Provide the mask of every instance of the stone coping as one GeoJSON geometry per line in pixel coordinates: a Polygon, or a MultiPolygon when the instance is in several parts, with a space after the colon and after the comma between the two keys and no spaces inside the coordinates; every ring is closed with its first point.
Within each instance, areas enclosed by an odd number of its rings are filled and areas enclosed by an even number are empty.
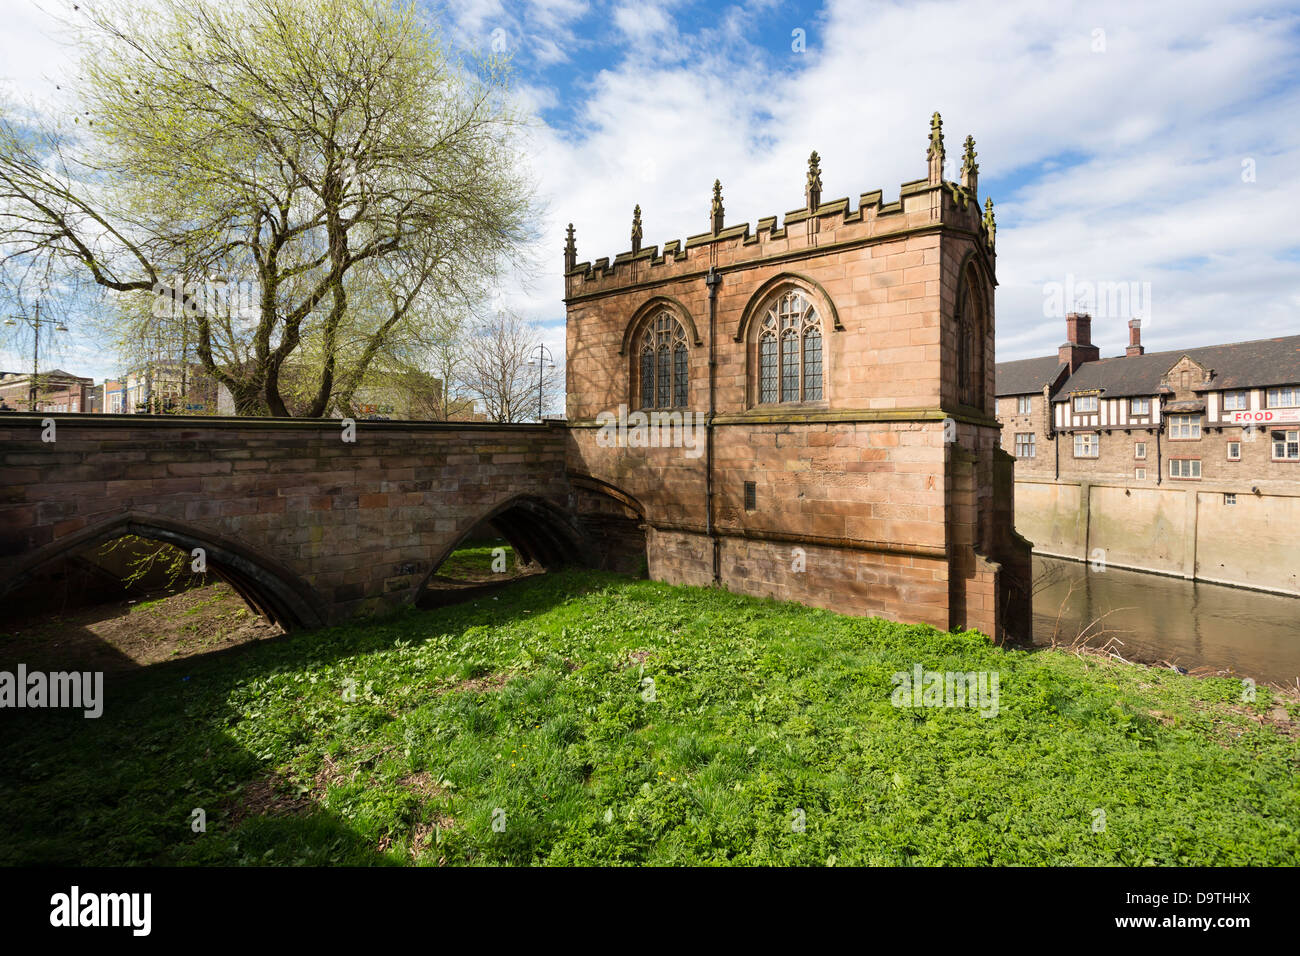
{"type": "MultiPolygon", "coordinates": [[[[846,423],[910,422],[952,420],[962,423],[1001,429],[1001,423],[995,418],[971,411],[950,411],[937,407],[910,407],[897,409],[861,409],[790,411],[776,412],[755,409],[737,412],[715,414],[715,426],[777,424],[846,423]]],[[[628,414],[639,411],[649,414],[670,415],[693,411],[698,417],[707,414],[689,409],[655,409],[645,410],[629,409],[628,414]]],[[[585,429],[600,428],[604,424],[594,419],[580,419],[567,422],[568,427],[585,429]]]]}
{"type": "MultiPolygon", "coordinates": [[[[60,425],[119,428],[144,427],[184,428],[188,429],[205,428],[273,429],[294,428],[304,430],[329,428],[335,430],[342,426],[343,419],[333,418],[314,419],[222,416],[122,415],[88,413],[34,412],[0,412],[0,430],[12,424],[40,428],[43,420],[49,418],[60,425]]],[[[561,421],[549,421],[541,423],[439,422],[411,420],[380,420],[354,419],[358,428],[401,431],[513,431],[534,432],[566,427],[568,423],[561,421]]]]}

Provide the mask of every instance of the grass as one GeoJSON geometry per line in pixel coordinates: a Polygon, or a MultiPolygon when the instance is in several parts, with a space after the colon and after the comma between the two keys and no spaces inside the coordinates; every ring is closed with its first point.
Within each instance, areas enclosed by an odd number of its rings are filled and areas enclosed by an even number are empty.
{"type": "Polygon", "coordinates": [[[454,551],[437,569],[436,574],[442,577],[476,582],[511,579],[519,574],[518,556],[503,538],[491,541],[470,542],[454,551]]]}
{"type": "Polygon", "coordinates": [[[1054,651],[1006,651],[977,634],[957,634],[593,572],[568,572],[525,579],[495,599],[280,638],[197,659],[157,665],[110,683],[102,719],[29,711],[6,712],[0,740],[0,864],[914,864],[1293,865],[1300,861],[1300,751],[1293,736],[1300,710],[1273,724],[1279,703],[1264,686],[1245,704],[1239,681],[1195,678],[1054,651]],[[894,708],[891,675],[919,663],[927,670],[999,672],[1000,712],[989,719],[968,708],[894,708]],[[206,815],[206,832],[193,832],[196,808],[206,815]]]}

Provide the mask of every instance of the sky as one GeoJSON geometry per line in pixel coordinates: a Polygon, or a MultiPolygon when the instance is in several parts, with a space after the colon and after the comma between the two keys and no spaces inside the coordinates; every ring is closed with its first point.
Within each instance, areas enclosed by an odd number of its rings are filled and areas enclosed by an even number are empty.
{"type": "MultiPolygon", "coordinates": [[[[629,251],[632,208],[641,205],[646,247],[706,231],[712,181],[722,180],[728,226],[802,207],[807,156],[815,148],[821,155],[824,201],[881,189],[887,202],[897,198],[900,184],[924,176],[930,114],[942,112],[951,178],[956,178],[963,139],[975,136],[982,198],[992,196],[997,220],[996,357],[1004,361],[1054,353],[1065,334],[1064,311],[1091,308],[1094,340],[1104,355],[1123,354],[1129,317],[1140,316],[1148,352],[1300,333],[1300,6],[1273,2],[1180,0],[1168,3],[921,2],[715,3],[686,0],[439,0],[422,4],[455,49],[509,54],[519,101],[536,116],[526,147],[543,208],[529,252],[535,269],[502,285],[500,298],[543,326],[547,346],[564,352],[562,256],[565,224],[575,225],[579,262],[629,251]]],[[[74,61],[35,0],[0,0],[0,80],[13,92],[40,100],[74,61]]],[[[58,365],[99,379],[113,371],[104,353],[72,324],[58,365]]],[[[0,367],[22,367],[26,359],[0,349],[0,367]]]]}

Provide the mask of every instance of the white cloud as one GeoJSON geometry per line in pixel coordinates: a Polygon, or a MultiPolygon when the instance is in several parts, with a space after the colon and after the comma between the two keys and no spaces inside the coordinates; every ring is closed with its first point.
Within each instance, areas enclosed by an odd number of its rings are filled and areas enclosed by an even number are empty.
{"type": "MultiPolygon", "coordinates": [[[[553,214],[544,225],[548,278],[523,302],[538,315],[557,316],[561,291],[558,264],[565,222],[576,222],[580,261],[626,251],[632,204],[641,203],[647,245],[705,230],[712,179],[723,181],[729,224],[800,206],[806,155],[820,150],[827,198],[883,188],[888,200],[901,182],[922,176],[929,114],[942,110],[950,159],[968,131],[976,135],[983,185],[997,187],[1000,358],[1050,353],[1064,336],[1063,322],[1043,317],[1043,283],[1066,277],[1152,283],[1153,312],[1143,336],[1150,346],[1171,348],[1296,331],[1295,294],[1300,227],[1293,213],[1300,176],[1300,132],[1279,117],[1300,114],[1295,82],[1297,16],[1280,3],[1239,4],[1231,13],[1215,2],[1149,6],[1105,3],[1069,10],[1001,1],[910,6],[831,2],[819,20],[789,24],[806,32],[807,52],[755,52],[746,40],[747,12],[731,7],[708,34],[678,35],[671,45],[631,43],[621,62],[591,78],[579,116],[579,136],[544,135],[535,160],[553,214]],[[1255,158],[1257,181],[1242,183],[1241,161],[1255,158]],[[1105,52],[1093,52],[1094,28],[1105,30],[1105,52]]],[[[1093,322],[1105,353],[1123,350],[1127,317],[1093,322]]]]}
{"type": "MultiPolygon", "coordinates": [[[[1043,283],[1066,279],[1151,282],[1154,311],[1143,338],[1151,348],[1213,343],[1296,331],[1300,232],[1294,197],[1300,193],[1300,129],[1286,118],[1300,114],[1296,44],[1300,15],[1286,2],[1194,0],[1138,5],[1118,1],[1062,6],[1019,0],[908,4],[831,0],[815,16],[789,14],[768,1],[717,8],[698,29],[673,4],[603,6],[572,0],[503,4],[496,0],[452,0],[450,35],[484,50],[498,27],[518,43],[526,103],[543,111],[576,99],[564,130],[540,126],[528,147],[546,208],[533,254],[538,279],[506,290],[510,304],[554,329],[563,316],[560,268],[565,223],[576,223],[580,261],[628,250],[632,205],[642,205],[646,246],[701,232],[707,227],[711,183],[722,179],[729,224],[800,207],[807,154],[821,152],[826,199],[882,188],[888,201],[902,182],[922,176],[930,112],[942,111],[950,159],[969,131],[977,138],[982,188],[998,205],[998,357],[1005,359],[1052,353],[1064,334],[1063,321],[1043,317],[1043,283]],[[528,67],[564,62],[575,84],[555,90],[537,85],[528,67]],[[767,38],[804,30],[805,51],[755,46],[760,22],[767,38]],[[601,70],[584,66],[584,54],[621,37],[613,62],[601,70]],[[1255,160],[1256,181],[1242,182],[1242,159],[1255,160]],[[1095,29],[1104,31],[1104,52],[1094,52],[1095,29]]],[[[1127,335],[1122,316],[1093,322],[1105,355],[1121,351],[1127,335]]],[[[43,42],[21,18],[6,28],[4,53],[43,42]]],[[[21,70],[30,75],[40,56],[30,55],[21,70]]]]}
{"type": "Polygon", "coordinates": [[[652,4],[640,2],[634,2],[619,6],[614,12],[613,20],[618,29],[633,41],[643,41],[655,35],[670,32],[673,27],[673,22],[665,10],[652,4]]]}

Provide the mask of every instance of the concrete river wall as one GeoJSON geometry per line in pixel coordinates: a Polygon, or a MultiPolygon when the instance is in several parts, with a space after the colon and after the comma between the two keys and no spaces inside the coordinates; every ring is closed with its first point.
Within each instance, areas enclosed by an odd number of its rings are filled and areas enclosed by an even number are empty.
{"type": "Polygon", "coordinates": [[[1291,493],[1193,483],[1137,487],[1115,480],[1017,478],[1015,485],[1016,531],[1033,543],[1035,553],[1086,561],[1104,560],[1105,565],[1290,594],[1300,594],[1300,488],[1291,493]]]}

